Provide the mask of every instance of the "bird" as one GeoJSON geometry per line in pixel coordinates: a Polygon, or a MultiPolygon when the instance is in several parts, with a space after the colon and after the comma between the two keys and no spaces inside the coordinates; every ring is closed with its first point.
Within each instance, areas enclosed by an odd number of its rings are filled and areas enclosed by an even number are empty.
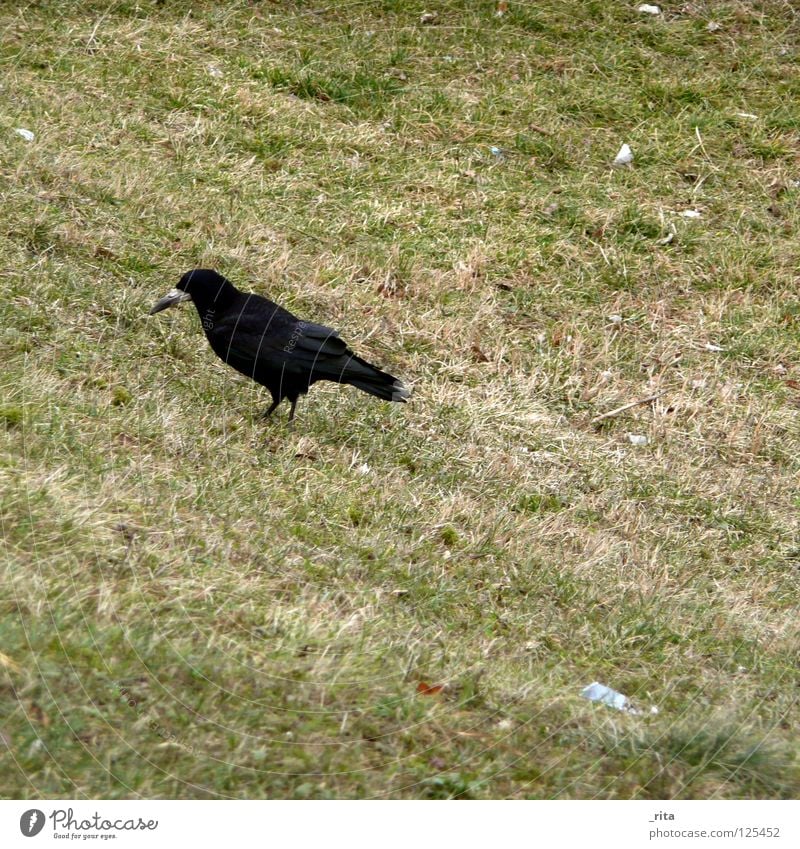
{"type": "Polygon", "coordinates": [[[298,398],[306,393],[315,382],[325,380],[351,385],[383,400],[405,403],[411,392],[401,381],[354,354],[333,328],[300,319],[272,301],[260,295],[241,291],[227,278],[212,269],[194,269],[184,274],[175,287],[153,305],[150,316],[191,299],[196,308],[203,329],[212,349],[225,363],[268,389],[273,401],[263,415],[268,419],[286,397],[291,403],[289,423],[294,421],[298,398]]]}

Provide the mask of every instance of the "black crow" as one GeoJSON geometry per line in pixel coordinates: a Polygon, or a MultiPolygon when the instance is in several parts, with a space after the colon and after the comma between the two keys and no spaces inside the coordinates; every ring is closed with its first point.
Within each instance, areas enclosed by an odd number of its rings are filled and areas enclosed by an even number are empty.
{"type": "Polygon", "coordinates": [[[269,417],[285,397],[291,401],[289,421],[294,419],[298,396],[307,393],[312,384],[320,380],[349,384],[387,401],[405,402],[411,393],[401,381],[356,356],[334,330],[325,326],[301,320],[275,303],[259,295],[241,292],[227,279],[213,270],[197,269],[183,275],[176,287],[152,307],[151,315],[187,300],[193,301],[208,341],[216,354],[229,365],[267,388],[271,394],[273,402],[264,415],[269,417]]]}

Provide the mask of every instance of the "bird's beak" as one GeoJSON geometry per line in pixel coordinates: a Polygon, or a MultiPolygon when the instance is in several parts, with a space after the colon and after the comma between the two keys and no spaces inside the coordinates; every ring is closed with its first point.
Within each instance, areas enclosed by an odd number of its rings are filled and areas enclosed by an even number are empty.
{"type": "Polygon", "coordinates": [[[152,315],[187,300],[191,300],[191,294],[178,289],[172,289],[163,297],[155,303],[149,314],[152,315]]]}

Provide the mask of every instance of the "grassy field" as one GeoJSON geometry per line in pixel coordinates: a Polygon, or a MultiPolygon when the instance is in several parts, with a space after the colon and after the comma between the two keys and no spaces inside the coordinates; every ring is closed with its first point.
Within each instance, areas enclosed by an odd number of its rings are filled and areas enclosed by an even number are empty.
{"type": "Polygon", "coordinates": [[[3,562],[0,568],[0,792],[4,797],[784,798],[800,793],[798,758],[800,297],[800,25],[789,1],[665,3],[662,16],[640,15],[634,2],[512,2],[501,16],[495,2],[125,2],[40,2],[0,5],[0,276],[0,507],[3,562]],[[258,419],[270,398],[213,357],[191,307],[148,318],[148,309],[187,269],[217,267],[241,287],[271,296],[303,317],[337,327],[358,352],[415,386],[409,405],[384,404],[351,389],[322,384],[301,402],[295,429],[258,419]],[[623,691],[642,712],[633,716],[580,697],[595,679],[623,691]],[[610,166],[623,142],[635,152],[631,167],[610,166]],[[657,398],[596,422],[597,416],[654,394],[657,398]]]}

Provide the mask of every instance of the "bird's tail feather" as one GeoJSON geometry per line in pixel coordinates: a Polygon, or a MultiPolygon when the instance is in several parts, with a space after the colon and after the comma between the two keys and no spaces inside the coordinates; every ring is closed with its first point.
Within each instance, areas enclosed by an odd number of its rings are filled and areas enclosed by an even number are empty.
{"type": "Polygon", "coordinates": [[[358,357],[353,356],[341,373],[340,382],[354,386],[365,392],[385,400],[397,402],[405,402],[410,396],[410,390],[399,380],[393,376],[380,370],[358,357]]]}
{"type": "Polygon", "coordinates": [[[405,402],[410,396],[410,392],[399,380],[395,380],[393,384],[378,384],[350,379],[352,380],[343,381],[381,399],[396,402],[405,402]]]}

